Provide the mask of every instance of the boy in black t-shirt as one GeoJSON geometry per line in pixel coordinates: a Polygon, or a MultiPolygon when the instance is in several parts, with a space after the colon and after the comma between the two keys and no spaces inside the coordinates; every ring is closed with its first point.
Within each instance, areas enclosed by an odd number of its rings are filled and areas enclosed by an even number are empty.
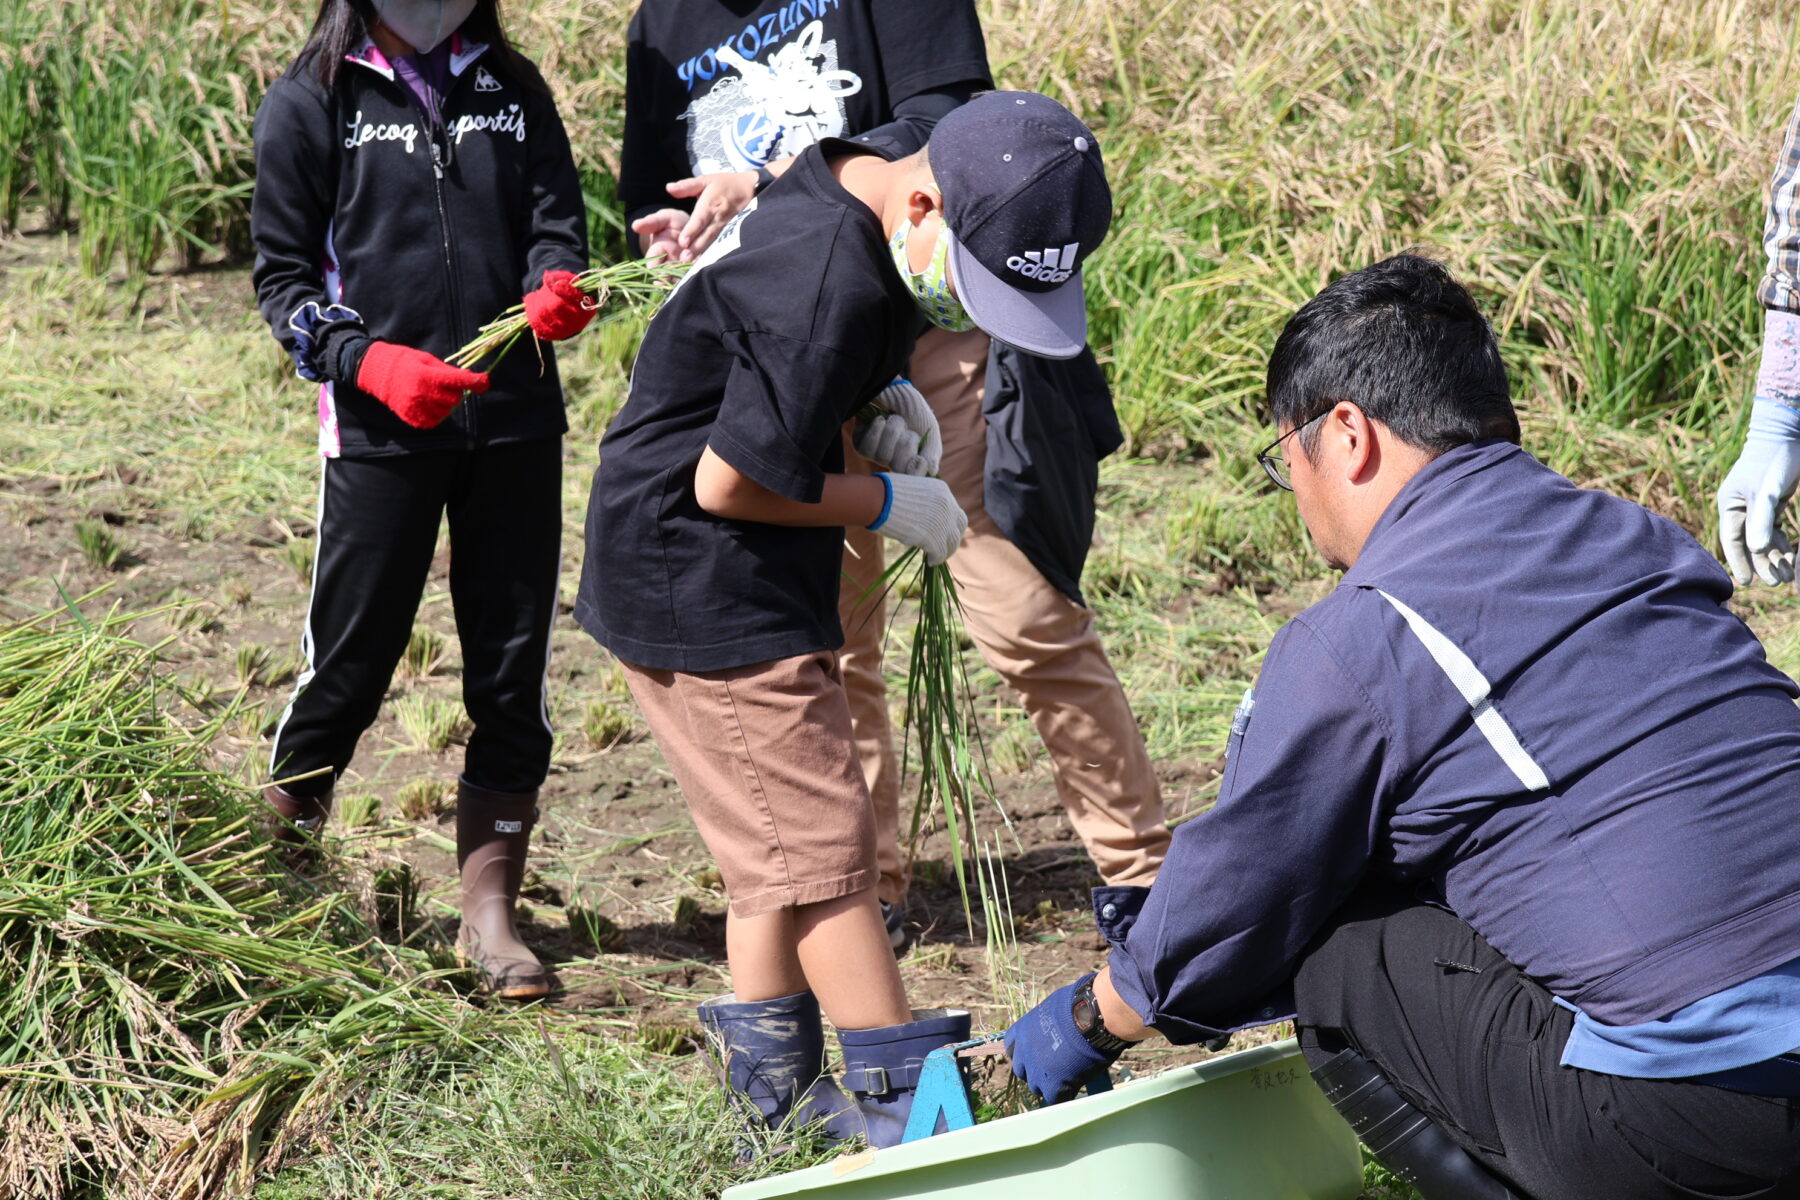
{"type": "Polygon", "coordinates": [[[578,620],[615,655],[719,865],[731,900],[726,943],[736,993],[700,1008],[723,1049],[731,1085],[769,1122],[823,1119],[832,1137],[865,1133],[876,1147],[900,1141],[923,1056],[968,1034],[968,1012],[909,1010],[877,902],[873,816],[834,651],[844,641],[836,609],[844,527],[865,526],[943,561],[959,542],[966,520],[944,482],[918,474],[921,427],[874,476],[843,474],[840,426],[887,388],[906,359],[919,306],[954,307],[999,338],[1073,353],[1086,339],[1079,265],[1106,235],[1112,203],[1094,136],[1060,104],[1032,93],[992,92],[943,118],[926,151],[892,162],[833,138],[808,149],[719,236],[651,322],[635,364],[630,398],[603,440],[589,508],[578,620]],[[853,1106],[824,1074],[820,1007],[838,1029],[853,1106]]]}

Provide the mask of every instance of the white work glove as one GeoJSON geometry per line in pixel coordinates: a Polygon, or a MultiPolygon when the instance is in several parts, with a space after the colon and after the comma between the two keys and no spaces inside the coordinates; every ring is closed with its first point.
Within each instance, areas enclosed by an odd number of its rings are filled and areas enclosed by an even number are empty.
{"type": "Polygon", "coordinates": [[[1729,570],[1737,584],[1749,584],[1753,575],[1772,585],[1795,579],[1793,544],[1778,526],[1779,515],[1800,482],[1800,332],[1800,316],[1780,310],[1769,310],[1751,419],[1743,450],[1717,494],[1721,541],[1729,570]]]}
{"type": "Polygon", "coordinates": [[[1800,484],[1800,413],[1774,401],[1758,398],[1753,404],[1751,420],[1743,451],[1721,485],[1717,498],[1721,539],[1729,571],[1738,585],[1749,584],[1753,574],[1772,586],[1795,579],[1793,545],[1777,524],[1781,511],[1800,484]]]}
{"type": "Polygon", "coordinates": [[[946,483],[936,478],[887,473],[875,475],[886,482],[890,497],[886,514],[867,528],[904,544],[922,549],[929,564],[938,565],[945,561],[958,546],[967,527],[967,518],[946,483]]]}
{"type": "Polygon", "coordinates": [[[896,379],[871,403],[885,414],[859,426],[855,433],[854,444],[859,453],[879,466],[899,474],[933,476],[940,470],[943,451],[942,435],[936,418],[922,394],[908,380],[896,379]]]}

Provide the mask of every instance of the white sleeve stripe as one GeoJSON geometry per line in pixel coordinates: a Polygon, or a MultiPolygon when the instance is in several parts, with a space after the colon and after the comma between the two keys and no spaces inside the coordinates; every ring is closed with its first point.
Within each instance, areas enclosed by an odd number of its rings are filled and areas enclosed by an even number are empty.
{"type": "Polygon", "coordinates": [[[1530,791],[1546,791],[1550,785],[1546,774],[1520,742],[1515,733],[1492,703],[1490,683],[1464,651],[1416,612],[1388,593],[1377,589],[1402,617],[1472,710],[1476,727],[1523,786],[1530,791]]]}

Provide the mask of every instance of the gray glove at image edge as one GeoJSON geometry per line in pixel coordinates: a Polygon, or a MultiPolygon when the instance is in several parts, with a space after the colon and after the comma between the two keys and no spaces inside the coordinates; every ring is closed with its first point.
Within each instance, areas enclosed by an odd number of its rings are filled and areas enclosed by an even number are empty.
{"type": "Polygon", "coordinates": [[[1720,486],[1717,496],[1720,540],[1729,572],[1740,586],[1758,577],[1770,585],[1795,579],[1793,545],[1780,528],[1780,516],[1800,481],[1800,316],[1773,308],[1767,312],[1760,367],[1748,430],[1741,454],[1720,486]]]}

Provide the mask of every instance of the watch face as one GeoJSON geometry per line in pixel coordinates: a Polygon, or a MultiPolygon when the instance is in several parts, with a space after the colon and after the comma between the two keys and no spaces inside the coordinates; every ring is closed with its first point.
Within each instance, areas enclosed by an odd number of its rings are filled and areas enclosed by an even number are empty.
{"type": "Polygon", "coordinates": [[[1097,1005],[1091,991],[1084,989],[1077,994],[1072,1007],[1073,1019],[1079,1031],[1085,1035],[1092,1032],[1100,1023],[1097,1005]]]}

